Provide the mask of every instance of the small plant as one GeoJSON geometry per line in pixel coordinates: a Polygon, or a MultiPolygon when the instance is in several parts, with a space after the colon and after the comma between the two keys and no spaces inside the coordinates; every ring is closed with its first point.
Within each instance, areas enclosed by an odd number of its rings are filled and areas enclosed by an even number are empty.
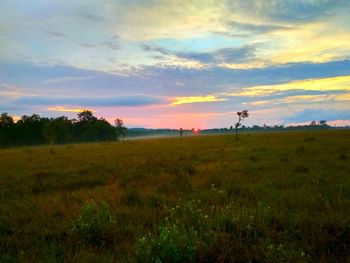
{"type": "Polygon", "coordinates": [[[158,236],[149,235],[138,240],[136,247],[136,262],[165,262],[174,263],[189,262],[193,262],[195,257],[197,233],[193,229],[189,231],[181,228],[178,225],[174,224],[172,225],[159,227],[159,232],[158,236]]]}
{"type": "Polygon", "coordinates": [[[155,208],[161,208],[166,201],[166,198],[162,195],[157,193],[153,193],[149,195],[148,194],[146,201],[148,206],[155,208]]]}
{"type": "Polygon", "coordinates": [[[143,200],[139,190],[136,188],[129,188],[131,189],[127,189],[126,193],[124,195],[121,200],[122,202],[123,203],[129,206],[137,205],[141,205],[143,204],[143,200]]]}
{"type": "Polygon", "coordinates": [[[347,155],[345,153],[341,153],[339,156],[339,159],[342,160],[342,161],[347,159],[347,155]]]}
{"type": "Polygon", "coordinates": [[[249,160],[255,162],[255,161],[259,161],[259,159],[257,155],[251,155],[250,157],[249,155],[249,160]]]}
{"type": "Polygon", "coordinates": [[[112,228],[116,223],[116,219],[112,216],[106,203],[102,203],[98,206],[93,202],[89,202],[83,206],[79,215],[70,222],[70,229],[73,234],[82,239],[88,243],[92,245],[101,245],[108,241],[108,237],[112,228]]]}
{"type": "Polygon", "coordinates": [[[303,140],[306,142],[314,142],[315,141],[315,137],[308,137],[303,140]]]}
{"type": "Polygon", "coordinates": [[[309,171],[309,167],[308,167],[304,165],[297,165],[299,166],[295,167],[294,171],[298,173],[308,173],[309,171]]]}
{"type": "Polygon", "coordinates": [[[304,153],[305,151],[305,147],[304,146],[300,146],[296,148],[296,153],[304,153]]]}

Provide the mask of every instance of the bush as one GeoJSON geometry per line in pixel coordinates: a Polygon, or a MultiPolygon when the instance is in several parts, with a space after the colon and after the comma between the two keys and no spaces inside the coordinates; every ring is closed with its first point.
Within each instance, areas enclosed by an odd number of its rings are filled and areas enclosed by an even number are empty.
{"type": "Polygon", "coordinates": [[[106,241],[111,241],[110,234],[113,227],[116,223],[116,219],[112,216],[106,203],[101,203],[98,207],[93,201],[84,205],[81,210],[80,214],[70,222],[70,229],[73,234],[79,238],[92,245],[102,245],[106,244],[106,241]]]}

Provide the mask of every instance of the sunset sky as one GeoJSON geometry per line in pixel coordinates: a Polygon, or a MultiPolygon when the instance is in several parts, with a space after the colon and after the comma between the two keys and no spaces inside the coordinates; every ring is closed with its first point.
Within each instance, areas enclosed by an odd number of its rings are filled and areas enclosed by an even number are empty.
{"type": "Polygon", "coordinates": [[[344,0],[211,0],[147,0],[0,0],[0,112],[6,112],[14,116],[36,113],[50,117],[66,116],[75,117],[78,111],[85,108],[93,110],[95,115],[112,121],[116,118],[123,119],[127,127],[170,128],[201,128],[228,127],[237,121],[235,112],[246,109],[251,113],[244,125],[288,125],[323,120],[338,125],[350,125],[350,0],[344,0]]]}

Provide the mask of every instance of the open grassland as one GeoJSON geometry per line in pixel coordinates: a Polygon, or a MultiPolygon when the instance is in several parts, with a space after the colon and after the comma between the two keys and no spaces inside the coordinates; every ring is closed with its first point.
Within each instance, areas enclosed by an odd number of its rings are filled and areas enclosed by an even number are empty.
{"type": "Polygon", "coordinates": [[[350,130],[283,133],[241,134],[237,142],[233,136],[206,136],[126,141],[115,143],[84,144],[4,149],[0,150],[0,262],[210,262],[349,262],[350,252],[350,130]]]}

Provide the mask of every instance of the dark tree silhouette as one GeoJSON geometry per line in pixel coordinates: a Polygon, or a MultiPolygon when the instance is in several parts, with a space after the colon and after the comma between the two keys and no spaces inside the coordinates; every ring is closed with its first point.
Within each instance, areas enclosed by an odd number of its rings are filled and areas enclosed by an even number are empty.
{"type": "Polygon", "coordinates": [[[92,122],[97,120],[98,119],[94,116],[93,115],[92,111],[88,110],[83,110],[82,112],[78,113],[78,120],[81,122],[92,122]]]}
{"type": "Polygon", "coordinates": [[[0,116],[0,146],[3,145],[3,146],[11,144],[13,140],[13,136],[14,124],[13,118],[6,113],[2,113],[0,116]]]}
{"type": "Polygon", "coordinates": [[[121,137],[125,137],[127,132],[127,128],[125,127],[123,122],[122,120],[117,118],[117,120],[116,118],[114,122],[115,124],[115,130],[116,136],[116,140],[119,141],[121,137]]]}
{"type": "Polygon", "coordinates": [[[319,125],[323,126],[327,126],[327,121],[325,120],[320,120],[319,123],[319,125]]]}
{"type": "Polygon", "coordinates": [[[93,115],[92,111],[84,110],[78,114],[78,120],[72,119],[71,120],[64,116],[56,118],[42,118],[36,114],[29,116],[23,115],[20,120],[15,123],[12,117],[6,113],[0,114],[0,146],[23,145],[33,145],[47,143],[53,144],[62,143],[82,142],[101,141],[111,141],[116,139],[116,133],[118,133],[118,140],[120,136],[126,136],[126,131],[127,129],[123,124],[122,120],[117,121],[120,125],[116,127],[112,126],[109,122],[102,118],[98,119],[93,115]]]}
{"type": "Polygon", "coordinates": [[[30,116],[23,115],[21,118],[16,124],[15,134],[16,138],[16,141],[20,144],[41,144],[45,142],[45,140],[43,136],[43,129],[46,123],[50,121],[48,118],[41,118],[38,114],[34,114],[30,116]]]}
{"type": "Polygon", "coordinates": [[[71,120],[64,116],[54,119],[50,119],[50,121],[44,125],[43,134],[44,137],[46,142],[51,144],[60,143],[64,143],[69,141],[74,138],[72,138],[72,133],[73,125],[71,120]]]}
{"type": "Polygon", "coordinates": [[[8,128],[13,126],[14,124],[13,118],[12,117],[7,114],[9,113],[2,113],[0,116],[0,127],[3,128],[8,128]]]}
{"type": "Polygon", "coordinates": [[[113,140],[115,137],[115,130],[113,126],[109,124],[106,120],[102,118],[98,119],[93,115],[92,111],[88,110],[84,110],[78,114],[78,121],[74,123],[73,128],[75,140],[83,142],[94,141],[104,141],[113,140]]]}
{"type": "Polygon", "coordinates": [[[238,121],[235,125],[236,140],[237,138],[238,140],[238,127],[242,126],[241,125],[241,121],[242,121],[249,116],[249,114],[247,110],[244,110],[240,112],[237,112],[238,117],[239,117],[238,121]]]}

